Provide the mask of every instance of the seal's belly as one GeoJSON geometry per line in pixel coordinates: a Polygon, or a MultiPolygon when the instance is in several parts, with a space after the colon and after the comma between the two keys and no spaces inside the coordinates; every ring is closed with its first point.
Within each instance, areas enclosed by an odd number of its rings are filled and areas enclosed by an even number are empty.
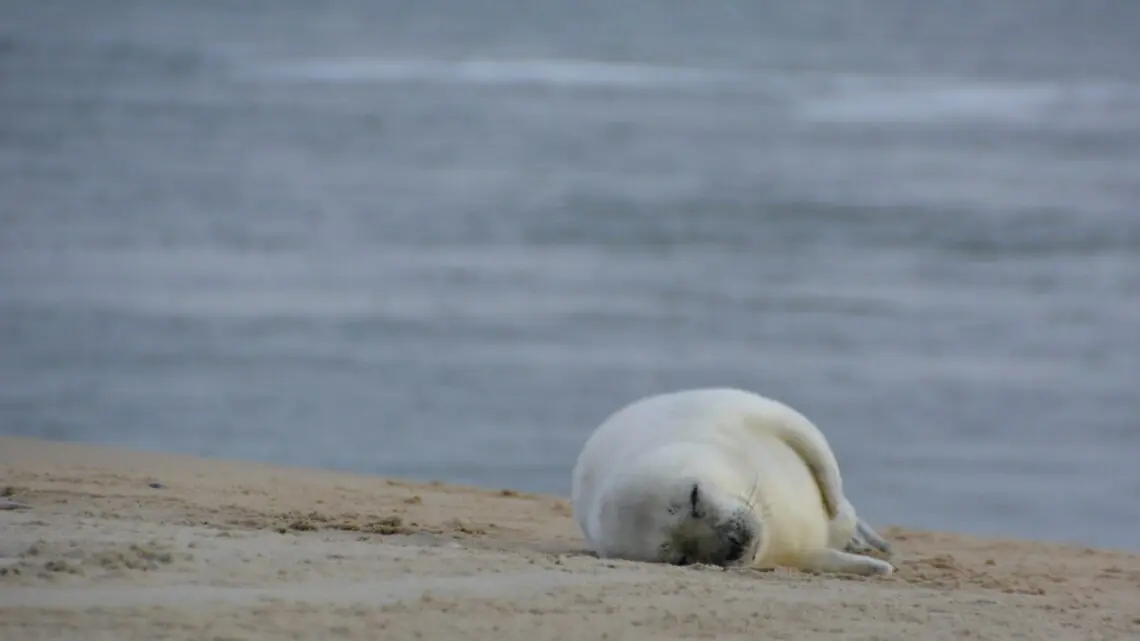
{"type": "Polygon", "coordinates": [[[751,463],[756,472],[757,494],[757,509],[762,511],[766,544],[762,546],[764,566],[781,565],[805,551],[818,549],[827,545],[828,529],[828,518],[816,479],[798,454],[782,441],[774,438],[759,438],[750,449],[751,463]]]}

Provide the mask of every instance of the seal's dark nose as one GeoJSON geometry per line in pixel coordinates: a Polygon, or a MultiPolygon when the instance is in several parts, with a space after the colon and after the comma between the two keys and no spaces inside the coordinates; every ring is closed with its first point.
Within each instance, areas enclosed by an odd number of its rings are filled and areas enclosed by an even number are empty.
{"type": "Polygon", "coordinates": [[[728,542],[728,546],[726,550],[725,561],[727,563],[733,563],[739,561],[743,556],[746,547],[745,542],[735,538],[733,538],[728,542]]]}
{"type": "Polygon", "coordinates": [[[690,496],[691,511],[694,517],[698,517],[699,488],[698,484],[694,483],[691,489],[690,496]]]}
{"type": "Polygon", "coordinates": [[[751,551],[755,536],[751,530],[738,524],[722,532],[721,544],[719,552],[719,560],[717,564],[726,566],[739,562],[751,551]]]}

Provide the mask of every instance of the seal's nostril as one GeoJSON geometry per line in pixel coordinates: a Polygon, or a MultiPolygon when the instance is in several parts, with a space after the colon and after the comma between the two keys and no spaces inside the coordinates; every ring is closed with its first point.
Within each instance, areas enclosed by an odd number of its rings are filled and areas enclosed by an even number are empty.
{"type": "Polygon", "coordinates": [[[698,484],[694,483],[691,490],[690,497],[690,501],[691,507],[694,513],[696,512],[699,498],[699,489],[698,484]]]}
{"type": "Polygon", "coordinates": [[[734,541],[731,545],[726,556],[726,562],[735,562],[739,560],[743,557],[744,547],[741,543],[734,541]]]}

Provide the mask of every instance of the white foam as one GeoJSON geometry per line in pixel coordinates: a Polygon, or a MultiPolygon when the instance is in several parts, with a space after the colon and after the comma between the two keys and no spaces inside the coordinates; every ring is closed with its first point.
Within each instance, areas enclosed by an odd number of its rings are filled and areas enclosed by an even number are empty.
{"type": "Polygon", "coordinates": [[[735,74],[719,70],[568,59],[533,59],[511,60],[476,59],[449,61],[445,60],[366,58],[333,58],[276,64],[268,71],[272,77],[304,81],[338,83],[391,83],[424,82],[441,84],[532,85],[626,87],[652,87],[723,82],[734,80],[735,74]]]}
{"type": "Polygon", "coordinates": [[[895,124],[922,124],[964,122],[1004,124],[1031,124],[1048,120],[1056,125],[1083,126],[1134,115],[1140,111],[1140,86],[1117,83],[995,82],[966,79],[930,79],[901,77],[846,82],[802,101],[795,114],[802,120],[818,123],[895,124]]]}

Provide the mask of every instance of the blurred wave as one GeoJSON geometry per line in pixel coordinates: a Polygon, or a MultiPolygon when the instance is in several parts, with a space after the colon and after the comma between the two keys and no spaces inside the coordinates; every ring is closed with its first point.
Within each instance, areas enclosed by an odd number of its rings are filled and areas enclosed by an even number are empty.
{"type": "Polygon", "coordinates": [[[521,87],[534,86],[572,90],[602,88],[633,91],[655,88],[695,91],[748,93],[781,97],[800,120],[815,123],[905,126],[909,124],[968,122],[1031,126],[1047,123],[1051,129],[1112,127],[1117,134],[1140,133],[1140,84],[1112,81],[1000,81],[950,76],[805,72],[790,73],[786,70],[678,67],[578,59],[460,59],[330,58],[267,62],[257,65],[238,65],[247,77],[260,80],[342,84],[393,83],[521,87]]]}

